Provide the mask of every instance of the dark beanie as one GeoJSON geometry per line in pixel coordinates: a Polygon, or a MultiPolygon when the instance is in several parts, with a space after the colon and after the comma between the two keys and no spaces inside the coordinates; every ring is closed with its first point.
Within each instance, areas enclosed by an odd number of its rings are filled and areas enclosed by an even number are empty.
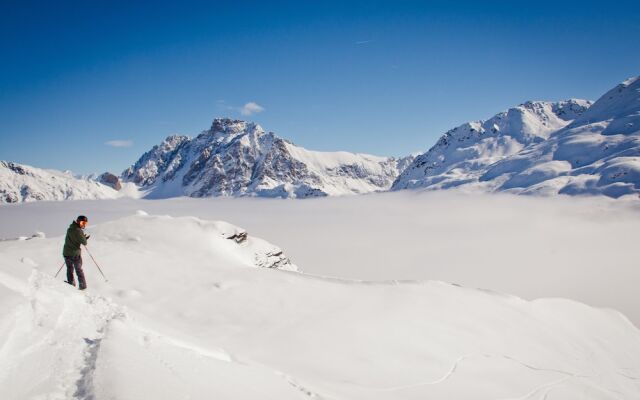
{"type": "Polygon", "coordinates": [[[81,215],[79,216],[78,216],[76,221],[79,222],[84,221],[88,222],[88,218],[86,216],[82,215],[81,215]]]}

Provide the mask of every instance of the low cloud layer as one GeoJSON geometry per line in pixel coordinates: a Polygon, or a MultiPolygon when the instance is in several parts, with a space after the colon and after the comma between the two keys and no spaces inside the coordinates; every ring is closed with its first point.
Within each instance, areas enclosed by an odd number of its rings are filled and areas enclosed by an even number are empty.
{"type": "Polygon", "coordinates": [[[593,306],[619,309],[640,327],[637,287],[640,278],[637,251],[637,233],[640,226],[640,202],[603,198],[573,198],[565,196],[546,198],[506,195],[470,195],[453,192],[397,192],[362,196],[286,201],[275,199],[194,199],[184,198],[152,201],[127,200],[109,201],[73,201],[51,207],[47,202],[0,208],[0,237],[28,236],[37,230],[45,231],[47,236],[64,234],[69,215],[80,210],[96,223],[132,214],[139,208],[153,214],[191,215],[210,220],[224,220],[247,229],[251,234],[278,245],[304,273],[360,280],[439,280],[516,295],[528,299],[551,297],[571,298],[593,306]]]}

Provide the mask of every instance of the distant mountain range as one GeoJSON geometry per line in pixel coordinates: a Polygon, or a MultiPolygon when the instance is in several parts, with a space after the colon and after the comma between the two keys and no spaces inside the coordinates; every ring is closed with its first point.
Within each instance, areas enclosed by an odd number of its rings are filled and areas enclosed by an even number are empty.
{"type": "Polygon", "coordinates": [[[223,118],[215,119],[210,129],[193,138],[185,136],[171,136],[155,146],[119,176],[106,173],[94,179],[75,177],[69,173],[41,169],[4,161],[0,162],[0,204],[26,201],[112,198],[123,196],[141,196],[146,198],[232,196],[247,196],[301,198],[369,193],[377,191],[412,189],[435,190],[454,188],[472,191],[551,195],[601,194],[613,197],[640,193],[640,80],[637,76],[622,83],[609,91],[594,103],[578,99],[556,102],[528,102],[500,113],[485,121],[468,122],[447,132],[424,154],[397,159],[344,152],[316,152],[299,147],[254,123],[223,118]]]}

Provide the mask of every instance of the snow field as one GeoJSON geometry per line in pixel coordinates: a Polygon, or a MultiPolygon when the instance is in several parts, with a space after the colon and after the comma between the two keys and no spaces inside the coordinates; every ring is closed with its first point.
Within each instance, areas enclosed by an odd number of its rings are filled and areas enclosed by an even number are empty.
{"type": "Polygon", "coordinates": [[[276,247],[250,235],[244,240],[227,239],[242,230],[224,222],[139,214],[92,226],[89,247],[110,280],[105,283],[85,253],[85,268],[89,283],[89,292],[81,292],[51,277],[57,269],[62,237],[0,242],[0,375],[1,398],[156,398],[389,399],[449,398],[454,399],[602,399],[637,398],[640,394],[640,333],[621,313],[560,299],[525,300],[512,296],[434,281],[396,282],[371,282],[319,277],[291,271],[259,267],[256,255],[276,247]]]}

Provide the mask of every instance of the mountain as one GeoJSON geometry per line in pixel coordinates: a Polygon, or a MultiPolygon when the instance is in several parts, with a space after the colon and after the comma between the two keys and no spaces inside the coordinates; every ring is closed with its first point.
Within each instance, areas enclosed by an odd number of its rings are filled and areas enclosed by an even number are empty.
{"type": "Polygon", "coordinates": [[[145,192],[147,198],[161,198],[179,196],[203,197],[218,196],[250,196],[300,198],[334,195],[356,194],[387,190],[400,172],[401,168],[411,162],[411,158],[396,159],[344,152],[316,152],[299,147],[252,122],[221,118],[214,120],[210,129],[193,138],[176,135],[167,137],[161,144],[155,146],[122,174],[123,181],[136,183],[145,192]]]}
{"type": "Polygon", "coordinates": [[[615,198],[625,195],[640,193],[640,79],[636,77],[622,83],[606,93],[599,99],[584,113],[565,128],[554,134],[549,140],[528,148],[518,154],[500,161],[487,170],[479,179],[483,182],[500,182],[498,189],[518,193],[567,194],[571,195],[590,194],[603,194],[615,198]]]}
{"type": "Polygon", "coordinates": [[[582,100],[571,100],[557,103],[529,102],[499,114],[488,120],[468,123],[445,133],[429,151],[417,157],[393,184],[392,190],[412,188],[442,189],[460,186],[470,190],[502,191],[520,194],[602,194],[612,197],[640,193],[640,79],[632,78],[613,88],[594,103],[582,100]]]}
{"type": "Polygon", "coordinates": [[[106,186],[91,179],[84,179],[75,177],[70,173],[51,170],[46,170],[7,161],[0,161],[0,203],[13,203],[46,200],[70,200],[93,199],[116,198],[118,192],[110,187],[106,186]]]}
{"type": "Polygon", "coordinates": [[[487,167],[500,160],[518,153],[530,145],[547,140],[552,133],[568,125],[590,107],[591,101],[573,99],[556,103],[546,102],[528,102],[500,113],[485,121],[474,121],[463,124],[446,132],[430,150],[416,158],[404,171],[393,184],[392,190],[424,187],[444,189],[475,182],[487,167]]]}

